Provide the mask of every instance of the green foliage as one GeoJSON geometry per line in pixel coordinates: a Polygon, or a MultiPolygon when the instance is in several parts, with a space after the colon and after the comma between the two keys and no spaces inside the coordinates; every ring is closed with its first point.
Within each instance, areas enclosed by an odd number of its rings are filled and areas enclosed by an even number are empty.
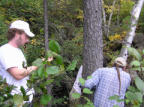
{"type": "Polygon", "coordinates": [[[65,100],[64,98],[53,98],[52,103],[52,105],[62,104],[65,100]]]}
{"type": "Polygon", "coordinates": [[[46,68],[46,73],[49,74],[56,74],[60,71],[58,69],[60,68],[56,66],[51,66],[46,68]]]}
{"type": "Polygon", "coordinates": [[[88,76],[87,79],[91,79],[92,77],[93,76],[88,76]]]}
{"type": "MultiPolygon", "coordinates": [[[[30,43],[24,47],[22,49],[26,57],[28,65],[31,65],[32,62],[38,58],[42,58],[44,57],[47,59],[50,55],[54,56],[54,60],[50,63],[45,61],[36,61],[36,65],[41,67],[34,73],[32,73],[31,80],[40,80],[38,81],[28,81],[32,83],[27,85],[31,86],[31,84],[36,84],[37,87],[41,81],[46,84],[54,83],[61,87],[61,83],[66,83],[67,85],[67,89],[73,86],[68,82],[74,82],[70,79],[73,78],[76,72],[73,70],[78,70],[70,67],[80,68],[78,67],[82,64],[82,60],[83,34],[83,9],[82,0],[67,0],[69,1],[61,0],[49,0],[48,4],[49,24],[49,39],[57,40],[60,45],[60,49],[63,51],[58,55],[54,55],[57,52],[48,52],[47,56],[45,56],[44,43],[44,24],[43,15],[44,17],[43,8],[43,0],[23,0],[25,1],[19,0],[1,0],[0,5],[0,36],[1,34],[0,41],[0,46],[7,42],[6,36],[6,32],[11,22],[18,19],[24,20],[30,23],[31,30],[35,33],[35,38],[30,38],[30,43]],[[47,81],[46,77],[47,75],[45,65],[49,65],[58,66],[59,71],[55,74],[50,74],[50,77],[52,77],[51,81],[47,81]],[[68,66],[67,72],[63,72],[68,66]],[[52,76],[57,74],[57,77],[52,76]],[[77,65],[75,62],[77,58],[77,65]]],[[[118,1],[115,6],[111,24],[111,35],[115,35],[116,33],[121,36],[122,40],[124,36],[122,38],[122,32],[130,30],[128,28],[130,17],[130,12],[135,1],[127,0],[121,0],[120,3],[119,17],[120,25],[116,26],[117,21],[118,7],[118,1]]],[[[110,50],[113,48],[109,45],[104,46],[104,53],[109,59],[109,65],[112,63],[114,58],[119,55],[119,50],[115,51],[110,50]]],[[[142,23],[144,19],[143,16],[144,9],[142,9],[140,19],[137,28],[137,32],[143,32],[144,24],[142,23]]],[[[112,8],[112,2],[114,1],[109,0],[105,0],[105,5],[109,7],[105,7],[106,12],[106,16],[109,16],[109,12],[111,12],[112,8]]],[[[138,62],[133,62],[132,66],[135,66],[133,69],[137,69],[141,72],[141,68],[136,66],[138,66],[138,62]]],[[[110,41],[105,40],[105,44],[110,41]]],[[[39,89],[35,89],[38,91],[39,89]]]]}
{"type": "MultiPolygon", "coordinates": [[[[124,99],[120,99],[120,96],[116,95],[112,95],[114,96],[110,96],[109,99],[110,100],[116,100],[118,102],[126,101],[124,99]]],[[[118,105],[114,105],[113,107],[120,107],[118,105]]]]}
{"type": "Polygon", "coordinates": [[[14,104],[18,106],[22,106],[23,104],[23,96],[19,95],[20,94],[15,94],[13,98],[14,102],[14,104]]]}
{"type": "Polygon", "coordinates": [[[83,93],[90,94],[92,94],[92,90],[91,92],[88,88],[84,88],[83,91],[83,93]]]}
{"type": "Polygon", "coordinates": [[[80,98],[80,94],[78,93],[73,93],[72,96],[73,98],[78,99],[80,98]]]}
{"type": "Polygon", "coordinates": [[[144,67],[143,62],[144,64],[143,60],[144,62],[142,55],[143,57],[143,51],[138,50],[134,49],[136,48],[126,47],[128,50],[131,56],[132,55],[134,59],[135,57],[135,60],[131,62],[131,66],[133,70],[137,70],[139,71],[141,75],[139,75],[139,76],[135,78],[135,81],[136,89],[132,86],[129,87],[129,91],[127,92],[126,93],[126,97],[129,99],[126,99],[126,103],[130,103],[131,102],[133,106],[138,107],[143,103],[144,87],[144,81],[140,78],[143,78],[144,76],[143,65],[144,67]]]}
{"type": "Polygon", "coordinates": [[[83,85],[85,84],[85,79],[83,78],[79,78],[79,82],[83,85]]]}
{"type": "MultiPolygon", "coordinates": [[[[88,94],[92,94],[93,92],[87,88],[84,87],[85,83],[85,79],[81,78],[79,78],[79,82],[83,88],[82,89],[82,94],[81,95],[78,93],[73,93],[72,96],[74,99],[77,99],[77,102],[75,103],[76,106],[81,107],[94,107],[93,103],[90,101],[90,99],[85,96],[83,96],[83,93],[88,94]],[[76,103],[78,102],[80,98],[83,98],[88,102],[84,105],[82,105],[76,103]]],[[[88,76],[88,78],[89,78],[89,77],[88,76]]]]}
{"type": "Polygon", "coordinates": [[[59,53],[60,51],[60,47],[58,43],[56,41],[52,40],[49,42],[49,49],[54,52],[59,53]]]}
{"type": "Polygon", "coordinates": [[[76,70],[74,69],[76,66],[77,61],[75,60],[76,61],[72,61],[72,63],[68,66],[67,70],[76,70]]]}
{"type": "MultiPolygon", "coordinates": [[[[29,89],[34,88],[37,93],[41,94],[42,95],[38,98],[34,98],[34,105],[46,105],[51,101],[52,97],[53,96],[47,95],[47,91],[46,86],[54,82],[55,76],[61,75],[59,74],[66,71],[63,65],[63,62],[60,60],[64,59],[59,55],[52,51],[50,51],[51,55],[54,57],[58,56],[55,60],[55,57],[52,62],[44,61],[40,59],[39,58],[34,61],[33,64],[34,65],[39,67],[40,68],[35,71],[33,71],[31,75],[29,81],[28,79],[27,84],[29,88],[29,89]],[[39,102],[40,104],[36,103],[39,102]],[[52,63],[53,62],[55,63],[52,63]]],[[[16,88],[12,86],[7,86],[5,78],[4,80],[0,82],[1,86],[0,87],[1,94],[0,98],[1,102],[0,105],[2,106],[6,103],[4,102],[9,102],[6,104],[12,106],[14,104],[18,106],[25,106],[27,105],[23,105],[23,101],[27,101],[28,100],[28,96],[26,95],[26,91],[22,86],[21,89],[22,95],[17,95],[16,93],[13,97],[10,93],[13,88],[16,88]],[[4,95],[7,94],[7,96],[4,95]]],[[[76,66],[76,61],[75,63],[70,65],[70,70],[74,70],[76,66]]],[[[59,47],[59,44],[55,45],[56,44],[51,44],[52,48],[53,46],[54,51],[59,47]],[[54,49],[55,47],[56,49],[54,49]]],[[[55,41],[52,42],[56,43],[55,41]]]]}
{"type": "Polygon", "coordinates": [[[142,56],[141,55],[135,48],[130,47],[126,48],[128,49],[130,55],[131,55],[135,58],[137,59],[135,60],[141,61],[142,60],[142,56]]]}
{"type": "MultiPolygon", "coordinates": [[[[61,75],[65,70],[66,69],[61,67],[63,67],[62,58],[61,56],[55,53],[56,52],[60,52],[60,51],[58,47],[60,47],[58,43],[55,42],[57,41],[50,41],[49,44],[49,46],[53,47],[52,51],[47,52],[47,56],[46,57],[52,56],[54,57],[53,60],[52,62],[48,63],[48,61],[43,61],[40,59],[35,60],[32,65],[39,66],[39,69],[32,73],[31,78],[30,76],[30,80],[28,80],[28,84],[29,88],[31,88],[31,84],[33,84],[33,86],[37,92],[38,93],[42,92],[44,94],[41,96],[40,103],[43,105],[47,105],[47,103],[51,100],[51,96],[47,95],[47,91],[45,87],[47,85],[52,84],[50,83],[54,82],[55,76],[61,75]],[[58,58],[54,58],[57,56],[58,56],[58,58]],[[49,78],[48,80],[46,79],[49,78]],[[58,49],[59,51],[57,51],[58,49]],[[42,91],[39,91],[40,90],[42,91]]],[[[69,65],[71,66],[71,69],[75,69],[76,65],[76,61],[73,65],[72,63],[73,66],[69,65]]]]}
{"type": "Polygon", "coordinates": [[[6,81],[6,79],[2,79],[1,75],[0,77],[0,106],[2,107],[6,107],[11,106],[11,107],[15,104],[12,102],[16,100],[13,99],[13,95],[10,94],[12,93],[10,93],[12,89],[17,88],[15,86],[7,84],[6,81]]]}
{"type": "Polygon", "coordinates": [[[135,83],[138,89],[143,93],[144,93],[144,82],[138,77],[135,78],[135,83]]]}
{"type": "Polygon", "coordinates": [[[43,105],[47,105],[51,100],[51,96],[49,95],[42,95],[42,96],[40,100],[41,104],[43,105]]]}

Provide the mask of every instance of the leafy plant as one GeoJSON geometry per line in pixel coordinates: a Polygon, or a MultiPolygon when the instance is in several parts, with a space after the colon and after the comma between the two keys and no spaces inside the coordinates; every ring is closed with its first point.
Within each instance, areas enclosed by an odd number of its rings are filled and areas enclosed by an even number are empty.
{"type": "Polygon", "coordinates": [[[11,86],[6,83],[6,79],[2,80],[2,76],[0,79],[0,106],[3,107],[11,106],[11,107],[15,105],[18,106],[26,106],[26,104],[24,105],[23,101],[28,101],[29,96],[27,94],[26,96],[26,91],[31,90],[29,89],[34,88],[38,96],[39,94],[39,97],[35,97],[34,95],[34,101],[33,99],[34,105],[46,105],[51,101],[52,97],[53,96],[46,94],[48,93],[46,87],[47,85],[51,84],[54,80],[55,79],[54,77],[59,75],[67,70],[67,69],[72,70],[76,67],[76,61],[72,62],[73,63],[69,65],[68,68],[64,68],[63,59],[60,55],[58,55],[60,51],[60,47],[58,43],[57,42],[52,40],[52,41],[49,42],[49,48],[52,50],[47,51],[45,58],[46,59],[49,57],[53,56],[53,60],[52,62],[44,61],[43,60],[39,58],[34,61],[33,64],[34,65],[40,67],[35,71],[33,71],[31,75],[29,80],[27,80],[27,84],[29,88],[28,90],[25,90],[22,86],[21,89],[20,88],[22,95],[20,94],[15,94],[14,96],[9,93],[15,88],[13,85],[11,86]]]}
{"type": "MultiPolygon", "coordinates": [[[[74,93],[73,92],[72,97],[78,100],[76,101],[75,105],[77,105],[79,107],[94,107],[93,102],[91,102],[89,98],[86,97],[79,93],[74,93]],[[85,105],[77,104],[80,98],[84,98],[87,102],[85,105]]],[[[82,89],[82,93],[88,94],[92,94],[93,93],[90,89],[86,88],[83,87],[85,83],[85,79],[81,78],[79,78],[79,82],[82,86],[83,88],[82,89]]],[[[91,77],[92,76],[88,76],[87,79],[90,79],[91,77]]]]}
{"type": "Polygon", "coordinates": [[[143,78],[144,76],[144,67],[143,69],[144,65],[144,59],[143,54],[144,56],[144,50],[140,51],[142,50],[137,50],[134,48],[130,47],[126,47],[128,50],[130,55],[132,55],[134,59],[131,63],[131,69],[134,70],[138,71],[140,75],[135,78],[135,86],[137,87],[131,86],[129,87],[129,91],[126,92],[126,97],[129,99],[126,99],[126,103],[132,102],[130,103],[135,107],[139,107],[144,101],[143,102],[144,88],[144,81],[140,78],[143,78]]]}

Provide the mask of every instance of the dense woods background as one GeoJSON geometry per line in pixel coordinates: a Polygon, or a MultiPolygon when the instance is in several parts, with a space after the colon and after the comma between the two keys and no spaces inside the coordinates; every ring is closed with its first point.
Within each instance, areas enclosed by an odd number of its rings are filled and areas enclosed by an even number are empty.
{"type": "MultiPolygon", "coordinates": [[[[60,55],[63,57],[63,61],[65,66],[69,65],[72,61],[77,60],[76,70],[67,71],[54,78],[52,89],[52,106],[56,107],[60,105],[64,107],[69,105],[69,94],[75,80],[77,72],[79,68],[82,64],[83,56],[82,58],[83,46],[83,9],[84,9],[82,0],[48,0],[47,9],[48,7],[48,21],[49,41],[54,40],[59,43],[61,47],[61,51],[60,55]]],[[[20,19],[26,21],[30,24],[31,29],[36,36],[34,38],[30,38],[30,42],[24,47],[22,49],[30,66],[35,59],[44,57],[45,53],[44,38],[45,38],[44,33],[44,6],[42,0],[1,0],[0,3],[0,46],[7,42],[6,36],[6,32],[11,22],[15,20],[20,19]]],[[[123,43],[124,38],[126,37],[127,31],[129,31],[129,27],[132,8],[135,4],[135,0],[102,0],[102,23],[103,55],[104,59],[103,62],[103,66],[111,66],[113,61],[120,53],[123,43]]],[[[136,29],[136,35],[132,45],[132,47],[136,48],[143,49],[144,29],[144,8],[142,8],[138,23],[136,29]]],[[[128,58],[128,62],[130,61],[128,58]]]]}

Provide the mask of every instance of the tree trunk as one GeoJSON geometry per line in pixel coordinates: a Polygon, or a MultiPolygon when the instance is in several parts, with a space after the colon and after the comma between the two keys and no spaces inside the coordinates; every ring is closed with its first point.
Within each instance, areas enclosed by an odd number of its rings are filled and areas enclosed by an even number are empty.
{"type": "MultiPolygon", "coordinates": [[[[48,18],[47,5],[47,0],[45,0],[43,1],[44,9],[44,29],[45,43],[45,54],[46,56],[46,52],[47,52],[49,48],[48,43],[48,18]]],[[[46,85],[47,93],[48,95],[52,95],[51,92],[51,84],[47,86],[46,85]]],[[[51,107],[51,101],[50,101],[47,106],[47,107],[51,107]]],[[[46,79],[49,80],[49,78],[46,79]]]]}
{"type": "Polygon", "coordinates": [[[120,0],[118,0],[118,5],[117,18],[117,28],[119,25],[119,18],[120,6],[120,0]]]}
{"type": "Polygon", "coordinates": [[[108,23],[107,34],[107,38],[109,35],[109,30],[110,26],[113,13],[114,8],[115,6],[116,0],[114,0],[113,3],[112,10],[110,14],[108,23]]]}
{"type": "Polygon", "coordinates": [[[128,51],[125,47],[130,47],[132,43],[133,39],[135,35],[135,32],[137,24],[140,14],[143,4],[144,0],[138,0],[135,4],[132,10],[131,15],[131,20],[130,21],[131,23],[129,33],[128,31],[127,36],[124,41],[124,45],[122,46],[126,46],[124,47],[123,47],[121,51],[120,56],[126,59],[127,59],[128,55],[128,51]]]}
{"type": "Polygon", "coordinates": [[[104,6],[103,0],[101,0],[102,4],[102,8],[103,18],[102,17],[103,23],[103,36],[106,37],[107,35],[107,30],[106,17],[104,6]]]}
{"type": "MultiPolygon", "coordinates": [[[[85,80],[86,79],[88,75],[89,76],[97,69],[103,66],[103,46],[102,29],[102,17],[101,13],[102,9],[101,10],[102,4],[101,0],[83,0],[84,8],[84,14],[83,31],[83,71],[82,76],[85,80]]],[[[89,96],[88,98],[93,102],[93,97],[89,96]]],[[[81,102],[84,104],[84,101],[81,102]]]]}
{"type": "Polygon", "coordinates": [[[47,0],[45,0],[43,1],[44,5],[44,29],[45,43],[45,52],[49,51],[48,50],[48,19],[47,6],[47,0]]]}

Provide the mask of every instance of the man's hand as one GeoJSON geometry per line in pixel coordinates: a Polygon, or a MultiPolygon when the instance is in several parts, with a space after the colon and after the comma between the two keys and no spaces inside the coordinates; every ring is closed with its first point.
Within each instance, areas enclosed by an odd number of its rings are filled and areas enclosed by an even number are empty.
{"type": "Polygon", "coordinates": [[[53,56],[52,56],[48,58],[47,61],[51,62],[53,60],[53,56]]]}
{"type": "MultiPolygon", "coordinates": [[[[51,62],[53,60],[53,56],[52,56],[48,58],[47,61],[51,62]]],[[[44,61],[45,61],[45,58],[41,59],[44,61]]]]}

